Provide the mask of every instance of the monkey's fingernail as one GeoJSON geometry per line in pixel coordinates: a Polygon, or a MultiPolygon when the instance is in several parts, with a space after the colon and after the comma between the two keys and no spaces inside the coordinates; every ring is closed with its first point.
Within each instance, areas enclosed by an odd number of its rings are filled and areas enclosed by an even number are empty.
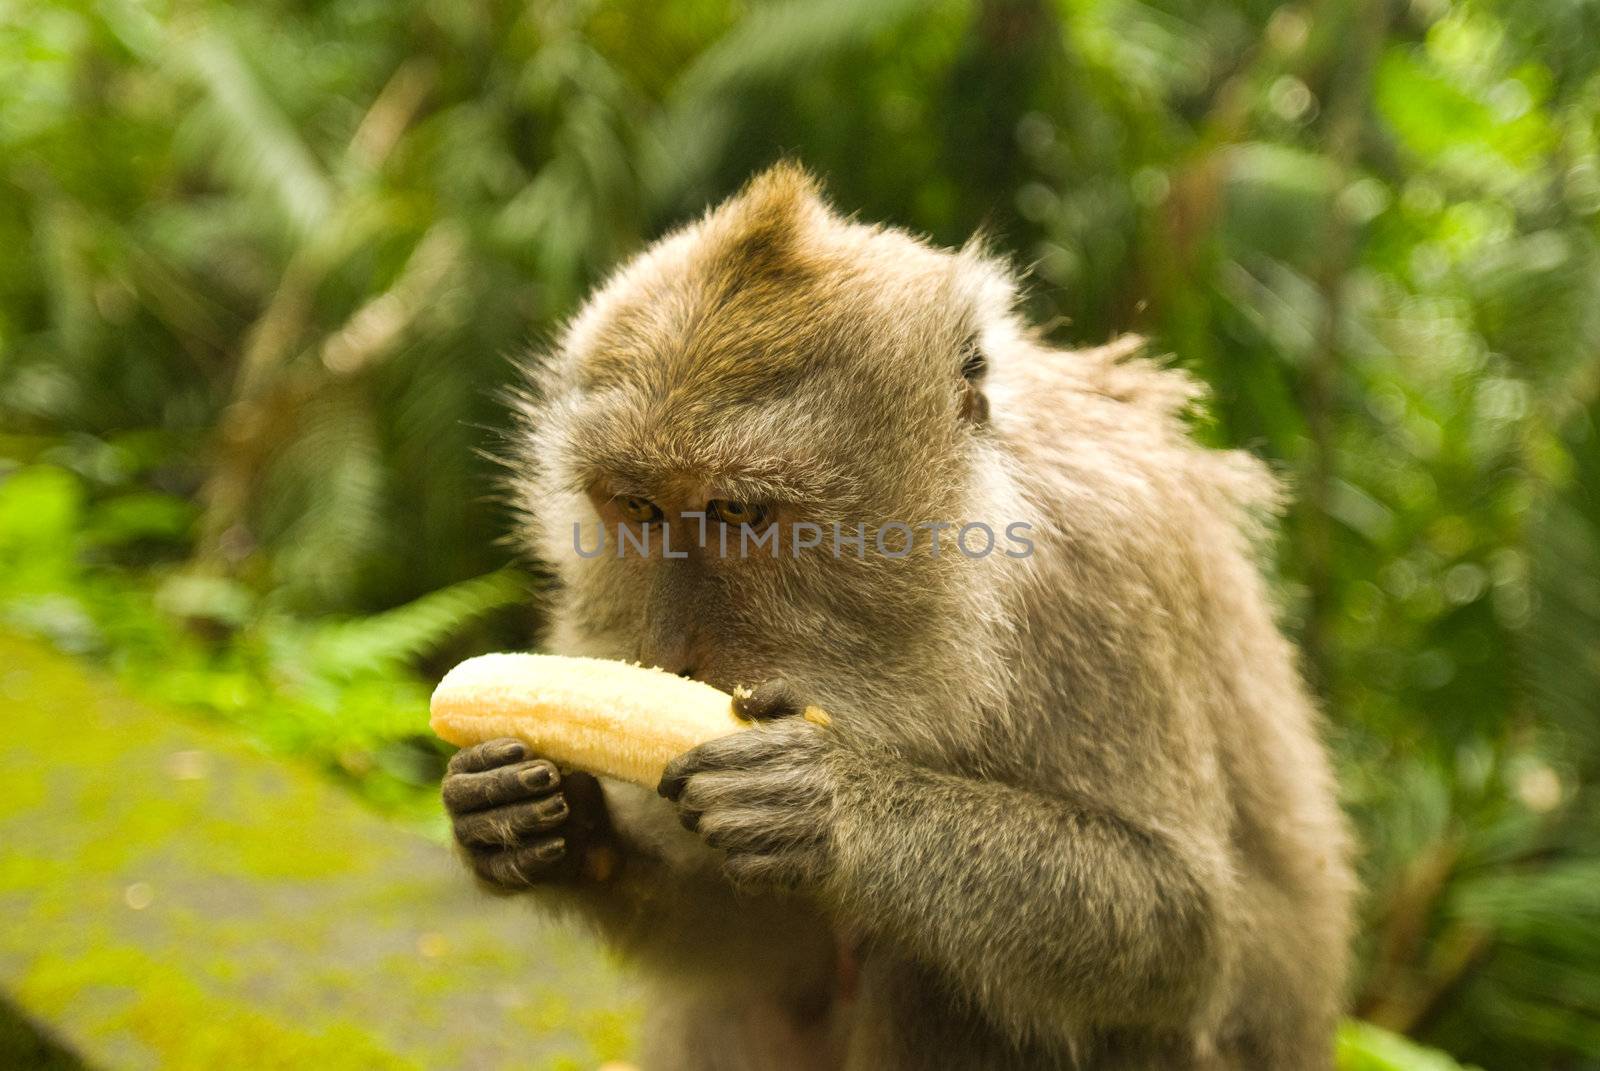
{"type": "Polygon", "coordinates": [[[566,841],[562,838],[552,838],[541,843],[536,850],[536,854],[540,859],[548,861],[560,857],[566,849],[566,841]]]}
{"type": "Polygon", "coordinates": [[[550,787],[554,782],[554,771],[547,763],[540,763],[521,772],[518,778],[523,787],[533,790],[542,790],[550,787]]]}

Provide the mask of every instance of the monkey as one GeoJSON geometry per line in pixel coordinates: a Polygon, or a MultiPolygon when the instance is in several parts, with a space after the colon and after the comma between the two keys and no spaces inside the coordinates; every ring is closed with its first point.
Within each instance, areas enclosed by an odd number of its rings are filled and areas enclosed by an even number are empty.
{"type": "Polygon", "coordinates": [[[1263,577],[1262,548],[1283,496],[1268,467],[1245,453],[1200,447],[1188,430],[1203,393],[1195,380],[1128,337],[1087,349],[1057,349],[1021,315],[1018,278],[981,238],[949,251],[899,229],[842,218],[806,169],[785,162],[621,266],[532,363],[518,401],[506,464],[518,538],[553,577],[544,647],[554,652],[638,661],[733,690],[750,727],[673,759],[655,792],[562,769],[511,738],[457,752],[441,786],[460,852],[479,883],[497,894],[533,893],[555,912],[582,919],[635,963],[652,988],[642,1046],[648,1069],[1329,1068],[1342,995],[1356,881],[1322,726],[1263,577]],[[635,536],[597,554],[574,534],[590,525],[635,536]],[[1026,534],[988,554],[975,524],[1026,534]],[[814,705],[829,724],[794,716],[814,705]]]}

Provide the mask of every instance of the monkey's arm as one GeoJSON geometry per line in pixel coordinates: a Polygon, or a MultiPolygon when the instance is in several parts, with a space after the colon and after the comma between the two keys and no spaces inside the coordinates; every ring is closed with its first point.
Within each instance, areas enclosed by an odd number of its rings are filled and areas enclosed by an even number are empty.
{"type": "Polygon", "coordinates": [[[701,746],[669,767],[662,791],[677,798],[686,823],[728,853],[725,866],[734,882],[776,882],[815,891],[854,927],[946,973],[958,990],[973,994],[996,1020],[1020,1034],[1049,1035],[1090,1025],[1190,1023],[1203,1015],[1207,994],[1223,971],[1220,902],[1224,879],[1205,851],[1170,832],[1124,819],[1090,803],[914,767],[890,755],[868,754],[839,745],[808,724],[790,720],[701,746]]]}
{"type": "Polygon", "coordinates": [[[960,980],[1003,1021],[1037,1030],[1061,1029],[1064,1013],[1078,1024],[1186,1023],[1203,1013],[1204,999],[1219,973],[1219,882],[1198,853],[1175,836],[1119,817],[1089,804],[892,764],[871,780],[846,782],[837,810],[829,888],[846,913],[960,980]]]}

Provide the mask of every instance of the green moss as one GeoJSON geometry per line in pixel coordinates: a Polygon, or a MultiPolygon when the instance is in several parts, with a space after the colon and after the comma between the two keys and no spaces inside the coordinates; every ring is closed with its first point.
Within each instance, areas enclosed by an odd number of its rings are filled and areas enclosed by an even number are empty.
{"type": "Polygon", "coordinates": [[[617,1008],[613,1009],[596,1009],[585,1014],[579,1029],[597,1060],[619,1060],[631,1051],[635,1023],[638,1018],[638,1010],[633,1008],[617,1008]]]}
{"type": "Polygon", "coordinates": [[[533,1035],[546,1035],[566,1029],[574,1029],[585,1042],[592,1060],[599,1062],[624,1059],[632,1051],[636,1025],[640,1016],[639,1009],[630,1005],[604,1009],[578,1009],[566,994],[553,990],[543,990],[535,1001],[519,1010],[516,1017],[533,1035]]]}
{"type": "Polygon", "coordinates": [[[0,663],[16,666],[3,682],[7,696],[27,696],[29,701],[10,703],[8,730],[0,744],[0,820],[13,819],[27,812],[55,808],[52,818],[77,835],[57,843],[57,851],[71,852],[74,868],[114,874],[158,844],[205,852],[207,868],[222,875],[261,879],[304,879],[348,874],[370,864],[370,854],[345,824],[318,821],[333,790],[302,770],[266,768],[260,776],[235,777],[220,786],[209,777],[176,780],[165,767],[180,743],[169,724],[152,720],[115,693],[94,690],[71,660],[39,656],[35,646],[0,636],[0,663]],[[285,830],[317,830],[316,837],[282,835],[285,830]]]}
{"type": "Polygon", "coordinates": [[[384,1069],[418,1067],[387,1050],[362,1028],[337,1020],[315,1025],[291,1026],[247,1006],[211,995],[179,971],[130,946],[98,943],[75,956],[48,955],[39,958],[20,983],[19,996],[32,1007],[59,1016],[93,992],[113,1008],[97,1025],[96,1033],[132,1035],[166,1067],[225,1067],[242,1071],[264,1068],[315,1067],[332,1071],[342,1068],[384,1069]]]}
{"type": "Polygon", "coordinates": [[[64,880],[70,872],[69,864],[60,858],[13,851],[0,855],[0,893],[29,891],[64,880]]]}
{"type": "Polygon", "coordinates": [[[564,993],[545,990],[533,1004],[520,1008],[515,1018],[535,1034],[546,1034],[560,1029],[572,1020],[571,1003],[564,993]]]}
{"type": "Polygon", "coordinates": [[[41,810],[46,803],[46,785],[45,768],[37,762],[6,762],[0,769],[0,820],[12,820],[28,812],[41,810]]]}
{"type": "Polygon", "coordinates": [[[0,774],[20,771],[0,804],[0,979],[23,1011],[54,1026],[93,1063],[119,1064],[129,1052],[147,1048],[158,1067],[401,1067],[408,1056],[429,1067],[480,1066],[539,1067],[552,1058],[571,1058],[584,1068],[627,1053],[633,1011],[612,1008],[619,973],[574,933],[541,925],[525,905],[479,898],[446,852],[386,823],[310,771],[282,765],[226,735],[129,701],[70,660],[0,633],[0,696],[16,714],[0,738],[0,774]],[[518,1006],[535,955],[551,992],[518,1006]],[[344,1016],[325,1017],[330,1001],[344,1016]]]}
{"type": "Polygon", "coordinates": [[[569,1057],[557,1057],[547,1062],[544,1066],[545,1071],[585,1071],[585,1064],[569,1057]]]}

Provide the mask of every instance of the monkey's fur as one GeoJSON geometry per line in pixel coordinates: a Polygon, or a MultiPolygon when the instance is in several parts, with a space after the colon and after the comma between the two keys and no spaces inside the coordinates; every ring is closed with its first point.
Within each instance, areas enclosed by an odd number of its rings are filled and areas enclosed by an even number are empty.
{"type": "Polygon", "coordinates": [[[591,299],[535,374],[513,468],[531,549],[559,579],[547,647],[557,652],[645,660],[728,686],[777,680],[750,702],[777,716],[813,702],[832,714],[831,729],[780,716],[675,761],[656,794],[557,772],[510,741],[461,753],[444,787],[466,857],[484,883],[503,890],[533,887],[633,953],[657,982],[645,1059],[649,1068],[1327,1068],[1344,975],[1352,890],[1347,840],[1314,714],[1254,562],[1255,525],[1274,506],[1274,483],[1250,457],[1196,447],[1180,422],[1196,384],[1139,356],[1131,341],[1072,353],[1050,348],[1015,316],[1013,279],[977,248],[940,252],[897,230],[851,223],[831,212],[804,171],[784,165],[626,265],[591,299]],[[695,548],[684,558],[576,554],[573,523],[592,529],[620,495],[651,500],[675,523],[713,498],[772,504],[779,527],[809,519],[831,534],[818,549],[741,559],[695,548]],[[968,558],[923,532],[909,557],[832,552],[831,524],[1029,522],[1032,556],[968,558]]]}

